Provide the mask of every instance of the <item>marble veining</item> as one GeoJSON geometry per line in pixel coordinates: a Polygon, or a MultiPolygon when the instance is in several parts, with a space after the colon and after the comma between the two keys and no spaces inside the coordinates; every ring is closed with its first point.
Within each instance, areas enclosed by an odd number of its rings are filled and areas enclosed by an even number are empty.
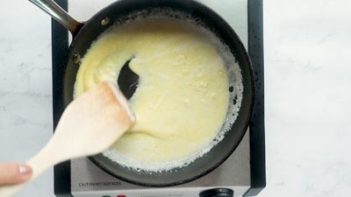
{"type": "MultiPolygon", "coordinates": [[[[24,161],[28,159],[45,145],[52,133],[52,116],[51,57],[50,18],[26,1],[14,0],[6,3],[6,6],[1,6],[0,19],[1,28],[0,35],[0,162],[5,161],[24,161]],[[17,16],[15,13],[21,13],[17,16]]],[[[53,191],[53,186],[52,171],[48,171],[17,196],[24,196],[28,194],[39,197],[54,196],[53,191]]]]}

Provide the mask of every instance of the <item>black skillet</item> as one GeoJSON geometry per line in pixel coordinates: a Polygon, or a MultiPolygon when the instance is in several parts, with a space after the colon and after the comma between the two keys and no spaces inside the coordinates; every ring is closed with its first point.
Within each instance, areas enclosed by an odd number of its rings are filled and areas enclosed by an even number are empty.
{"type": "MultiPolygon", "coordinates": [[[[79,23],[71,17],[55,3],[51,0],[29,0],[48,13],[55,19],[68,29],[73,34],[73,40],[70,46],[67,63],[64,67],[65,70],[63,86],[64,94],[62,97],[66,106],[73,100],[73,95],[74,85],[81,58],[83,57],[90,46],[98,37],[102,33],[112,25],[116,23],[122,23],[130,14],[142,11],[144,13],[153,13],[162,10],[170,10],[183,13],[202,23],[202,25],[211,30],[221,41],[227,45],[238,63],[241,71],[243,86],[243,97],[236,121],[232,124],[230,129],[219,143],[203,156],[186,166],[167,171],[157,172],[152,173],[143,171],[138,171],[124,167],[100,154],[89,157],[95,164],[113,176],[132,183],[148,186],[170,186],[185,183],[196,179],[212,171],[227,159],[239,144],[247,129],[252,108],[253,98],[253,90],[254,86],[250,61],[246,51],[243,45],[238,37],[228,24],[218,15],[212,10],[198,2],[191,0],[123,0],[117,1],[99,12],[85,23],[79,23]]],[[[126,82],[130,81],[130,77],[125,77],[126,82]]]]}

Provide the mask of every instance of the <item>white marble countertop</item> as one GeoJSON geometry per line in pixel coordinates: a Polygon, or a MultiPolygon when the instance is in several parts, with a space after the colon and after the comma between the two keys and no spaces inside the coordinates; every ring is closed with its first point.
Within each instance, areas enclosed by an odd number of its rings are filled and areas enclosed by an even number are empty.
{"type": "MultiPolygon", "coordinates": [[[[263,197],[282,196],[348,196],[351,191],[351,128],[349,112],[351,111],[351,93],[349,93],[351,82],[351,0],[265,0],[265,39],[266,131],[267,161],[267,188],[258,195],[263,197]]],[[[0,9],[0,161],[25,160],[41,148],[51,136],[52,126],[51,59],[50,20],[48,16],[26,1],[12,0],[5,3],[0,9]]],[[[22,192],[31,196],[45,197],[53,196],[53,182],[52,173],[50,170],[22,192]]]]}

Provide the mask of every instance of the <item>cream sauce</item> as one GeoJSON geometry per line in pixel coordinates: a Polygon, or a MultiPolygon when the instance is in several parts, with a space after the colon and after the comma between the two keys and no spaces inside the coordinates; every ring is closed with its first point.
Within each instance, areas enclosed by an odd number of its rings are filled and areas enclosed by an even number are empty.
{"type": "Polygon", "coordinates": [[[134,21],[113,28],[102,35],[92,46],[82,60],[78,73],[75,86],[75,96],[79,95],[104,80],[116,83],[121,68],[131,57],[130,68],[140,77],[138,88],[130,100],[131,105],[136,115],[136,124],[111,147],[107,156],[119,163],[138,168],[147,169],[151,166],[157,166],[161,168],[175,162],[184,160],[198,153],[214,139],[221,128],[225,119],[228,107],[229,93],[228,78],[225,65],[217,47],[203,30],[199,30],[196,26],[171,19],[145,19],[141,21],[134,21]]]}

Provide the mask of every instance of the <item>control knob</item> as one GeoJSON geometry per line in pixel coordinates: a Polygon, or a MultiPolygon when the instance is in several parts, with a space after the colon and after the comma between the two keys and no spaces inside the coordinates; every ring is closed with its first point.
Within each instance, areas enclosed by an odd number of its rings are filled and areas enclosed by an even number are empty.
{"type": "Polygon", "coordinates": [[[200,193],[200,197],[234,197],[234,191],[230,189],[224,188],[213,188],[215,189],[211,189],[203,191],[200,193]]]}

